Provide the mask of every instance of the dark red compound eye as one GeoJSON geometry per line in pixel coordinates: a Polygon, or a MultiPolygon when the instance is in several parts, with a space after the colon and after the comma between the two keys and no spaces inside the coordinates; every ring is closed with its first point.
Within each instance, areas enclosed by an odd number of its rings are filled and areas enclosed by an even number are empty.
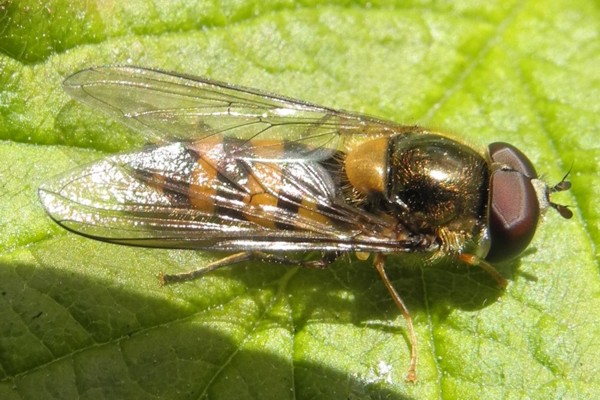
{"type": "Polygon", "coordinates": [[[485,259],[492,262],[506,261],[517,256],[528,246],[535,233],[540,215],[540,207],[536,192],[530,180],[537,178],[537,174],[531,162],[520,150],[509,144],[500,142],[489,144],[489,151],[492,161],[505,166],[493,172],[491,177],[490,192],[489,229],[491,241],[491,248],[485,259]]]}

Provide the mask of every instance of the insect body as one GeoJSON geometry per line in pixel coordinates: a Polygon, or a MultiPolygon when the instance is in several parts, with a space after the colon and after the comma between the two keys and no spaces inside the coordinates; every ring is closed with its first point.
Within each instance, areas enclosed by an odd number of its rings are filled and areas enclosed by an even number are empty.
{"type": "Polygon", "coordinates": [[[549,200],[550,193],[570,188],[565,180],[550,189],[539,179],[531,163],[521,151],[505,143],[493,143],[482,153],[438,133],[413,126],[404,126],[356,114],[343,112],[204,79],[133,67],[102,67],[79,72],[64,80],[65,90],[75,98],[109,114],[138,130],[151,145],[135,152],[112,156],[68,173],[40,187],[39,195],[48,214],[64,228],[98,240],[133,246],[230,251],[235,253],[196,271],[162,277],[164,283],[192,279],[217,268],[253,258],[266,261],[324,267],[342,253],[356,253],[360,259],[373,255],[374,265],[407,321],[411,346],[411,360],[407,379],[416,380],[416,341],[409,312],[391,284],[383,268],[386,254],[421,253],[424,259],[445,256],[484,268],[503,286],[504,280],[488,263],[514,258],[527,247],[536,229],[540,215],[550,205],[568,219],[570,210],[549,200]],[[303,261],[288,257],[286,252],[320,251],[324,257],[315,261],[303,261]]]}

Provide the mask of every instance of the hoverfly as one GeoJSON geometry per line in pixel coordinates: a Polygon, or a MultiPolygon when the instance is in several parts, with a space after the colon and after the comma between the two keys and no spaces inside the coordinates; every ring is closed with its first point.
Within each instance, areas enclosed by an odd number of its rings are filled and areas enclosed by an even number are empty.
{"type": "Polygon", "coordinates": [[[67,173],[40,187],[39,196],[48,214],[64,228],[90,238],[123,245],[162,248],[220,250],[234,253],[195,271],[160,277],[163,283],[190,280],[221,267],[252,259],[322,268],[342,254],[353,253],[360,259],[372,258],[375,267],[407,323],[411,353],[407,380],[416,380],[417,346],[411,315],[383,270],[386,256],[411,252],[426,260],[443,256],[482,267],[503,287],[506,280],[488,263],[512,259],[529,246],[542,212],[551,206],[567,219],[573,215],[567,207],[550,202],[550,193],[569,189],[570,183],[564,179],[552,188],[541,181],[528,157],[507,143],[492,143],[481,153],[442,134],[415,126],[406,126],[353,113],[349,113],[202,78],[133,67],[108,67],[85,69],[65,79],[63,86],[68,94],[138,130],[151,145],[134,152],[112,156],[67,173]],[[321,252],[321,259],[306,261],[290,257],[290,252],[321,252]]]}

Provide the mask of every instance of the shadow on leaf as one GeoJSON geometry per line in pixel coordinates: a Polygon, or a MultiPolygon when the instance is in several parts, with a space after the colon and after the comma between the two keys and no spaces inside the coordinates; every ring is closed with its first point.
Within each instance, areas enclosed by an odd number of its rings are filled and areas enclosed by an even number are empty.
{"type": "Polygon", "coordinates": [[[350,372],[338,371],[326,366],[303,360],[297,361],[260,351],[245,349],[244,340],[234,340],[219,328],[225,322],[236,325],[235,316],[230,320],[204,318],[204,313],[187,306],[129,291],[115,283],[96,280],[82,274],[42,267],[33,263],[0,263],[0,292],[5,316],[0,332],[0,362],[2,366],[0,392],[23,398],[71,398],[82,397],[105,398],[254,398],[259,399],[309,398],[388,399],[404,398],[381,383],[357,378],[350,372]]]}

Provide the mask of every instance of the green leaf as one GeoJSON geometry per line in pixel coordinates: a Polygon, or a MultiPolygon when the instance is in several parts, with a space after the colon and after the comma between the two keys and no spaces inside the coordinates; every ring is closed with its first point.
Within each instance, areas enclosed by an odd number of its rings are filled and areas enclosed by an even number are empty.
{"type": "Polygon", "coordinates": [[[600,305],[599,252],[600,145],[597,138],[600,120],[600,11],[593,0],[522,2],[330,1],[326,6],[312,1],[243,2],[177,1],[80,2],[27,0],[0,4],[0,367],[0,398],[208,398],[215,399],[396,398],[600,398],[600,305]],[[194,269],[219,256],[198,252],[136,249],[96,242],[65,232],[46,217],[37,199],[37,186],[52,176],[105,155],[141,145],[135,133],[69,99],[61,88],[62,79],[81,68],[109,64],[129,64],[177,71],[259,88],[333,107],[359,111],[408,124],[416,123],[452,133],[477,147],[493,141],[507,141],[522,149],[551,183],[559,180],[572,165],[573,190],[556,196],[556,201],[570,205],[576,216],[568,222],[549,211],[528,251],[518,261],[497,267],[510,280],[506,292],[499,292],[484,272],[444,263],[409,269],[403,256],[390,259],[387,268],[413,315],[419,347],[418,383],[404,382],[409,356],[405,323],[369,262],[343,260],[325,271],[250,264],[217,271],[197,281],[160,288],[156,274],[194,269]]]}

